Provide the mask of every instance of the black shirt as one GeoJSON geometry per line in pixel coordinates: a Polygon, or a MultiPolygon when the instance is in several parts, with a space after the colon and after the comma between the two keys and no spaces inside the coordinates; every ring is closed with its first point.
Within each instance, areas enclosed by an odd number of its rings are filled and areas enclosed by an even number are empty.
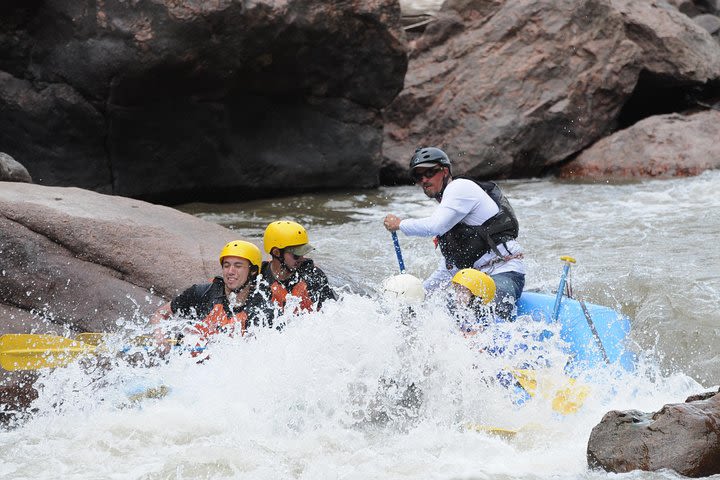
{"type": "Polygon", "coordinates": [[[248,317],[247,326],[272,326],[273,311],[265,295],[258,287],[251,291],[244,305],[232,307],[225,293],[225,285],[222,277],[218,276],[213,279],[212,283],[196,284],[185,290],[171,301],[171,311],[183,317],[197,320],[201,320],[210,313],[216,304],[221,304],[226,314],[230,317],[242,312],[246,312],[248,317]]]}

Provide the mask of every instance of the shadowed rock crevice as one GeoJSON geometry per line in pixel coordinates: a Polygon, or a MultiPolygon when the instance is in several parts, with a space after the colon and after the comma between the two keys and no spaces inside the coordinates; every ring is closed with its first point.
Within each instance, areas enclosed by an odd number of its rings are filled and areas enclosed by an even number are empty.
{"type": "Polygon", "coordinates": [[[708,82],[704,84],[679,84],[672,79],[649,72],[645,70],[640,73],[637,84],[634,89],[632,94],[622,108],[619,114],[617,122],[617,129],[624,129],[650,116],[672,113],[680,113],[699,108],[698,101],[707,101],[720,94],[720,82],[708,82]]]}

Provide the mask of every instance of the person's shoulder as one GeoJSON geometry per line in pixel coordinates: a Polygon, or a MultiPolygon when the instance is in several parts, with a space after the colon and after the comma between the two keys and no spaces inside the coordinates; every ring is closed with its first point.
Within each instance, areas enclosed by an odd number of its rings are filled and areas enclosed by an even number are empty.
{"type": "Polygon", "coordinates": [[[314,262],[312,259],[306,258],[304,262],[298,267],[298,271],[300,274],[304,274],[311,273],[315,271],[319,270],[319,268],[315,266],[314,262]]]}
{"type": "Polygon", "coordinates": [[[182,294],[188,294],[198,292],[202,292],[215,285],[218,285],[223,283],[222,277],[215,277],[204,283],[197,283],[192,285],[184,290],[182,294]]]}
{"type": "Polygon", "coordinates": [[[306,259],[299,269],[299,273],[304,277],[308,276],[325,278],[327,277],[324,271],[316,265],[312,259],[306,259]]]}
{"type": "Polygon", "coordinates": [[[448,185],[449,187],[454,185],[454,188],[481,188],[475,181],[469,178],[463,177],[457,177],[452,180],[448,185]]]}
{"type": "Polygon", "coordinates": [[[270,262],[268,261],[262,261],[259,271],[259,275],[263,278],[268,279],[273,275],[271,275],[270,266],[270,262]]]}
{"type": "Polygon", "coordinates": [[[472,192],[484,191],[476,182],[470,179],[466,178],[455,178],[450,182],[449,182],[445,190],[444,196],[448,194],[454,195],[455,194],[462,194],[472,192]]]}

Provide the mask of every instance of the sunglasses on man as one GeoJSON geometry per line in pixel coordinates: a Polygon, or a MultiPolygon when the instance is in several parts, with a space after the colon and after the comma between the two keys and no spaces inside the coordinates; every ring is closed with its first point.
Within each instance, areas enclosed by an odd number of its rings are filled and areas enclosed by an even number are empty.
{"type": "Polygon", "coordinates": [[[438,167],[434,167],[430,169],[425,170],[421,172],[414,171],[412,175],[413,178],[416,183],[421,181],[424,179],[429,179],[435,176],[439,172],[444,168],[439,166],[438,167]]]}
{"type": "Polygon", "coordinates": [[[304,257],[304,255],[298,255],[291,251],[287,250],[285,250],[284,253],[286,253],[290,255],[295,261],[297,261],[304,257]]]}

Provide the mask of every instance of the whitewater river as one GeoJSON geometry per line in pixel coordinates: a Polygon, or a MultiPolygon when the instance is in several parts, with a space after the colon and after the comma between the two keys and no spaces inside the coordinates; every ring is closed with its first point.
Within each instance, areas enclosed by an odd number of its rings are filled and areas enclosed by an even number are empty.
{"type": "MultiPolygon", "coordinates": [[[[594,371],[588,398],[578,414],[562,416],[543,398],[517,407],[507,391],[492,381],[493,374],[512,360],[486,357],[456,331],[442,304],[428,303],[411,319],[401,308],[380,298],[381,281],[399,271],[390,235],[382,228],[382,218],[389,211],[408,218],[428,215],[435,205],[414,187],[385,188],[375,191],[312,195],[231,205],[185,205],[181,209],[237,230],[237,236],[261,243],[262,228],[270,221],[291,217],[308,227],[316,263],[325,270],[342,297],[320,313],[288,318],[284,332],[261,332],[252,339],[224,339],[212,347],[210,360],[198,365],[189,355],[172,352],[169,362],[152,368],[134,367],[122,361],[108,371],[79,364],[44,375],[35,418],[12,430],[0,432],[0,479],[185,479],[208,478],[259,479],[443,479],[466,478],[609,479],[617,476],[587,469],[585,453],[590,430],[609,409],[657,410],[665,403],[682,402],[688,395],[708,390],[720,384],[720,317],[717,306],[720,295],[720,194],[720,171],[694,178],[618,185],[561,183],[547,180],[502,183],[518,214],[528,265],[527,288],[553,291],[563,269],[558,257],[568,254],[578,259],[572,275],[574,293],[588,301],[617,308],[632,318],[631,344],[641,359],[635,373],[594,371]],[[164,398],[130,402],[128,395],[152,386],[170,389],[164,398]],[[513,438],[493,436],[472,429],[479,424],[518,430],[513,438]],[[413,390],[421,401],[405,402],[413,390]]],[[[408,272],[424,278],[438,260],[431,241],[399,235],[408,272]]],[[[543,354],[557,366],[564,362],[563,352],[549,341],[543,354]]],[[[619,476],[634,479],[681,478],[673,474],[636,472],[619,476]]]]}

